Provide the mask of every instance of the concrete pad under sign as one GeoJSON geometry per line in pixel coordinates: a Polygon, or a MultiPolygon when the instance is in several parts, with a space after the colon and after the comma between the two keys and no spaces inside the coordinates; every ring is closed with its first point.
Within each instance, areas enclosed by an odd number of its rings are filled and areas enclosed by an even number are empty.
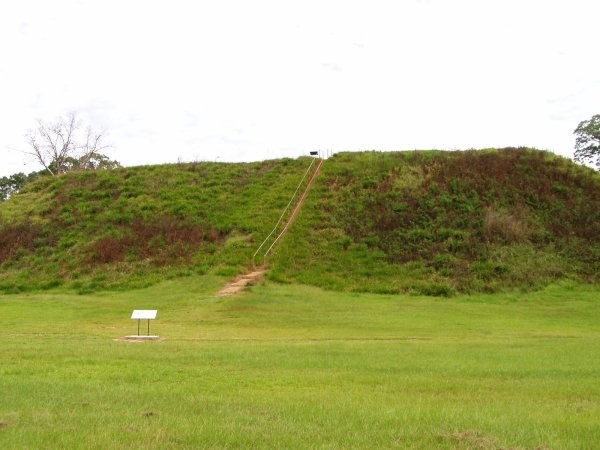
{"type": "Polygon", "coordinates": [[[124,336],[123,338],[124,340],[133,341],[148,341],[159,340],[161,336],[155,335],[130,335],[128,336],[124,336]]]}

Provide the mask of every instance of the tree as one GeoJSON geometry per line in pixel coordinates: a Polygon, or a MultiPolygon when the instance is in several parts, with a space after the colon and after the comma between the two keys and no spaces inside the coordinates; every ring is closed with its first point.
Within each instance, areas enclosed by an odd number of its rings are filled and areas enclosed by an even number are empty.
{"type": "Polygon", "coordinates": [[[21,172],[13,174],[7,177],[0,177],[0,202],[7,200],[14,194],[20,190],[28,183],[47,173],[44,170],[39,172],[32,172],[27,175],[21,172]]]}
{"type": "Polygon", "coordinates": [[[591,163],[595,161],[596,166],[600,169],[600,114],[596,114],[591,119],[580,122],[574,133],[576,136],[574,159],[581,163],[591,163]]]}
{"type": "Polygon", "coordinates": [[[37,121],[37,128],[28,132],[27,137],[30,150],[24,152],[34,157],[51,175],[56,175],[73,170],[110,169],[120,166],[118,162],[110,160],[99,151],[110,147],[103,142],[104,135],[88,126],[84,130],[75,113],[71,113],[58,119],[53,123],[46,123],[41,120],[37,121]]]}
{"type": "Polygon", "coordinates": [[[4,201],[11,197],[11,195],[19,190],[26,182],[26,175],[23,173],[18,173],[12,175],[8,177],[4,177],[0,178],[0,201],[4,201]]]}

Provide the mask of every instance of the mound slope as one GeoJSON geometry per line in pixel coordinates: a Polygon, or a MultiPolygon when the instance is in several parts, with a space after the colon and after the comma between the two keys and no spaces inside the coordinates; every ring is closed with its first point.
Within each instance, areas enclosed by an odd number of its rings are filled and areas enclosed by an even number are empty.
{"type": "MultiPolygon", "coordinates": [[[[564,278],[597,283],[600,270],[600,177],[596,172],[549,153],[528,149],[454,152],[433,151],[340,153],[326,161],[300,213],[275,254],[270,256],[268,277],[275,281],[304,283],[332,289],[388,293],[407,292],[432,295],[512,289],[534,289],[564,278]]],[[[144,286],[166,278],[211,273],[233,277],[250,269],[253,252],[274,225],[311,160],[302,158],[238,164],[204,163],[126,168],[113,171],[75,173],[39,180],[0,206],[0,291],[11,292],[63,285],[84,291],[144,286]]]]}
{"type": "Polygon", "coordinates": [[[22,192],[0,205],[0,291],[11,292],[64,285],[84,291],[108,288],[128,288],[148,285],[165,278],[210,273],[233,277],[250,266],[252,254],[273,226],[310,162],[309,157],[236,164],[215,163],[211,162],[127,168],[110,171],[80,172],[42,179],[30,185],[22,192]]]}
{"type": "Polygon", "coordinates": [[[277,280],[307,283],[335,289],[389,293],[406,292],[435,295],[450,295],[454,292],[495,291],[508,288],[533,289],[564,278],[597,282],[600,271],[600,178],[596,172],[546,152],[522,148],[484,151],[447,152],[425,151],[387,153],[375,152],[338,154],[324,165],[321,175],[298,220],[274,262],[271,277],[277,280]]]}

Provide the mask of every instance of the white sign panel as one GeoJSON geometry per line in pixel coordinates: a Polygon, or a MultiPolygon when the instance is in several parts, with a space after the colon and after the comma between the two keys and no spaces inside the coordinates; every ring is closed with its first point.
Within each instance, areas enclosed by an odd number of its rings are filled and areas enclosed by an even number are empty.
{"type": "Polygon", "coordinates": [[[147,320],[155,319],[157,314],[157,310],[134,310],[132,314],[131,319],[149,319],[147,320]]]}

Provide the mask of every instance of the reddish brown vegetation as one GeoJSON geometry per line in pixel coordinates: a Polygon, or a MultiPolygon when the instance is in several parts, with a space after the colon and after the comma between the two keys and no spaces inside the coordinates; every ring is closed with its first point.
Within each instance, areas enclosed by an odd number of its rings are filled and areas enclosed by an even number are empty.
{"type": "Polygon", "coordinates": [[[92,264],[101,264],[121,261],[128,257],[139,259],[150,259],[156,265],[163,265],[176,260],[188,258],[204,242],[214,242],[222,238],[217,229],[206,229],[199,225],[170,216],[163,216],[158,218],[150,220],[135,219],[130,226],[124,226],[118,230],[118,234],[103,236],[92,244],[88,262],[92,264]]]}
{"type": "Polygon", "coordinates": [[[28,221],[18,225],[12,225],[0,227],[0,263],[14,258],[20,250],[34,250],[36,240],[41,234],[41,227],[28,221]]]}
{"type": "Polygon", "coordinates": [[[598,266],[598,244],[600,240],[600,182],[587,169],[544,152],[513,148],[494,151],[470,151],[446,153],[399,153],[395,156],[365,156],[359,173],[357,163],[350,161],[347,165],[355,164],[356,170],[338,170],[328,183],[337,198],[324,205],[324,212],[336,218],[335,226],[340,227],[356,243],[378,248],[384,252],[389,262],[396,263],[422,261],[428,264],[442,257],[461,267],[487,260],[491,246],[521,244],[555,253],[560,252],[560,258],[572,258],[573,264],[580,264],[584,273],[594,273],[598,266]]]}

